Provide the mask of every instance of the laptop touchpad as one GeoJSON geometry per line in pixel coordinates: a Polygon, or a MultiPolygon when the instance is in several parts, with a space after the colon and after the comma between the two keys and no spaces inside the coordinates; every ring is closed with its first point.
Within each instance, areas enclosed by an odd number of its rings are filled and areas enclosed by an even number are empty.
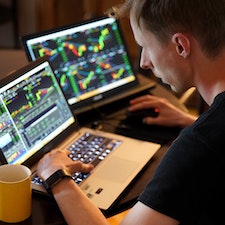
{"type": "Polygon", "coordinates": [[[137,162],[124,159],[114,156],[113,156],[107,160],[102,164],[100,169],[95,172],[95,176],[100,178],[102,179],[109,180],[120,183],[124,182],[134,171],[137,167],[139,163],[137,162]]]}

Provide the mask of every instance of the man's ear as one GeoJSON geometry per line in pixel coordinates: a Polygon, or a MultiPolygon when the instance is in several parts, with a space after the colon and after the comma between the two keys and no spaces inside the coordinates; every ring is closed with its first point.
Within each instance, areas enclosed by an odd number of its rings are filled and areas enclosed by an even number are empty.
{"type": "Polygon", "coordinates": [[[181,57],[186,58],[190,55],[190,41],[188,37],[182,33],[175,33],[172,37],[172,42],[175,44],[177,53],[178,53],[181,57]]]}

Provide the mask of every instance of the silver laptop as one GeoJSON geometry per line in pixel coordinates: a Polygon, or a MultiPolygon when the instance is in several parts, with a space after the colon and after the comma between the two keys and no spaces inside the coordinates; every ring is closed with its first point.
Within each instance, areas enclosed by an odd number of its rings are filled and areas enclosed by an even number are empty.
{"type": "Polygon", "coordinates": [[[105,105],[117,100],[148,89],[155,86],[155,81],[150,81],[140,84],[141,80],[139,80],[133,68],[130,60],[129,53],[124,40],[122,31],[119,23],[115,18],[101,17],[91,20],[84,21],[78,23],[32,34],[26,35],[21,38],[23,47],[29,60],[32,61],[40,57],[48,55],[55,75],[59,82],[69,104],[72,109],[77,115],[94,108],[105,105]]]}
{"type": "Polygon", "coordinates": [[[161,145],[133,139],[107,132],[80,127],[76,118],[71,111],[47,58],[43,57],[12,73],[6,78],[0,81],[0,135],[1,163],[18,164],[25,164],[33,171],[32,184],[33,189],[41,193],[46,193],[40,180],[35,173],[35,166],[39,159],[47,152],[56,147],[65,148],[70,150],[69,157],[73,160],[80,160],[86,163],[92,163],[96,166],[90,174],[83,174],[77,173],[73,174],[73,179],[93,202],[100,208],[105,210],[109,208],[149,161],[161,145]],[[86,153],[83,152],[85,147],[86,153]]]}

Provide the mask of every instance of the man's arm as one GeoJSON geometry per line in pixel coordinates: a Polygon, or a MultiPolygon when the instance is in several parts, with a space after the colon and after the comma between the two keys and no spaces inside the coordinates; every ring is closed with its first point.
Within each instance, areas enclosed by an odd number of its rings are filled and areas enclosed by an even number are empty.
{"type": "Polygon", "coordinates": [[[72,179],[64,179],[52,188],[52,192],[57,203],[67,223],[73,225],[77,224],[80,225],[109,225],[109,223],[101,212],[86,196],[78,186],[72,179]]]}
{"type": "MultiPolygon", "coordinates": [[[[88,198],[74,181],[70,178],[66,177],[52,187],[51,191],[68,225],[109,225],[107,220],[97,206],[88,198]]],[[[88,172],[94,167],[89,164],[85,164],[78,161],[72,161],[68,156],[68,151],[58,149],[54,149],[43,157],[38,164],[37,171],[38,175],[44,180],[50,177],[55,171],[60,170],[66,170],[71,173],[73,173],[76,171],[84,172],[88,172]]],[[[122,225],[135,225],[139,224],[144,225],[176,225],[179,223],[177,221],[154,210],[150,208],[139,202],[130,210],[130,211],[122,223],[122,225]]]]}
{"type": "MultiPolygon", "coordinates": [[[[54,196],[68,224],[97,225],[109,225],[107,220],[96,206],[85,196],[81,190],[73,181],[68,179],[64,179],[63,181],[56,185],[53,189],[54,196]]],[[[146,206],[142,203],[138,202],[129,212],[120,225],[135,225],[139,224],[144,225],[178,225],[179,222],[146,206]]]]}

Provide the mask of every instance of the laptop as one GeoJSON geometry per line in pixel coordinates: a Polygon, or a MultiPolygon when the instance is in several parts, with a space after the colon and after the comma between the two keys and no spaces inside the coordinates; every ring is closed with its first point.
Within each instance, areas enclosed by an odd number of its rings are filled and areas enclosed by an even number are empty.
{"type": "Polygon", "coordinates": [[[28,166],[32,171],[32,186],[33,190],[43,194],[47,194],[35,172],[36,165],[40,158],[47,152],[56,147],[70,149],[69,157],[73,160],[80,160],[86,163],[92,163],[96,166],[90,174],[83,174],[77,173],[73,174],[73,179],[81,188],[88,197],[101,209],[106,210],[110,207],[141,171],[157,151],[161,145],[130,138],[119,135],[98,130],[94,130],[86,127],[80,127],[77,119],[72,112],[51,67],[50,63],[46,57],[42,57],[18,70],[13,72],[0,82],[0,145],[1,153],[0,155],[1,163],[18,164],[23,164],[28,166]],[[88,150],[83,156],[81,150],[83,146],[88,150]]]}
{"type": "Polygon", "coordinates": [[[47,55],[49,56],[53,69],[69,104],[77,115],[95,108],[106,105],[110,103],[151,88],[155,86],[155,82],[150,80],[146,83],[145,81],[140,84],[141,80],[139,79],[132,66],[128,52],[119,23],[115,18],[101,17],[91,20],[83,21],[83,22],[46,31],[27,35],[21,37],[22,44],[29,60],[32,61],[40,57],[47,55]]]}

